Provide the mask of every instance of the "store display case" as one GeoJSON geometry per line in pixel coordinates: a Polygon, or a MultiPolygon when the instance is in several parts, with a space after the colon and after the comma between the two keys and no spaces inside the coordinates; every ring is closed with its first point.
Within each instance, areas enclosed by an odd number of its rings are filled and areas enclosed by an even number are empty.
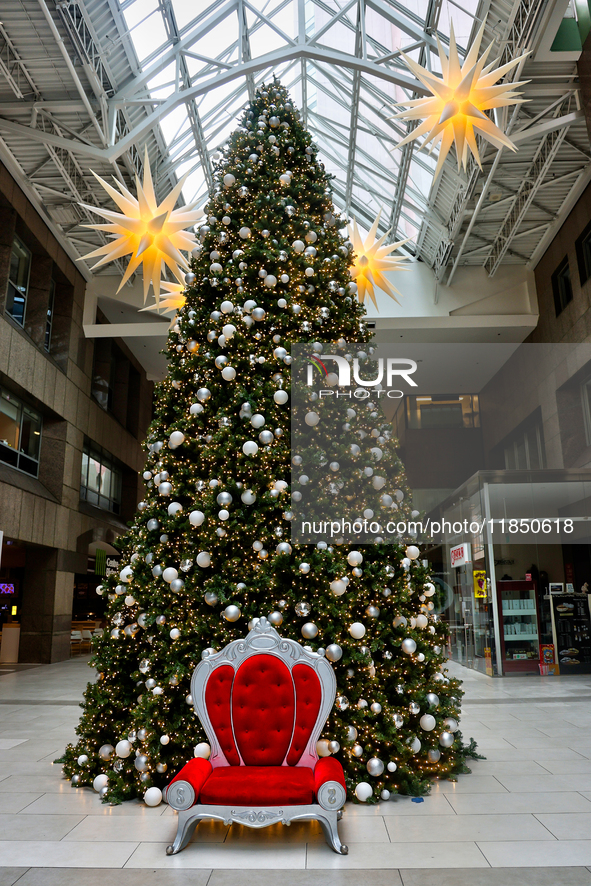
{"type": "Polygon", "coordinates": [[[497,593],[503,673],[524,672],[538,673],[539,657],[539,642],[540,630],[535,581],[497,581],[497,593]]]}

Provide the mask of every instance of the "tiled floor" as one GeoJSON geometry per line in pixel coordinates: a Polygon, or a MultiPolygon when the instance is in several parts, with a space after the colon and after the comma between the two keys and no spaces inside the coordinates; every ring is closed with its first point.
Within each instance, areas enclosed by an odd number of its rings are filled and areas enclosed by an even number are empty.
{"type": "Polygon", "coordinates": [[[591,679],[586,677],[552,678],[529,677],[493,680],[451,664],[450,669],[463,679],[466,691],[462,727],[465,737],[474,736],[487,760],[473,763],[473,774],[460,777],[459,783],[439,782],[421,804],[402,797],[373,807],[348,805],[340,829],[351,850],[347,857],[337,856],[326,847],[319,825],[310,822],[256,831],[237,826],[201,824],[191,845],[179,855],[169,859],[164,850],[176,831],[176,815],[165,804],[152,810],[135,801],[119,807],[103,806],[92,789],[73,789],[51,762],[74,736],[81,693],[89,674],[85,659],[44,667],[0,670],[0,886],[75,886],[102,886],[116,868],[116,883],[125,886],[250,886],[275,886],[279,877],[289,886],[366,886],[591,886],[591,679]]]}

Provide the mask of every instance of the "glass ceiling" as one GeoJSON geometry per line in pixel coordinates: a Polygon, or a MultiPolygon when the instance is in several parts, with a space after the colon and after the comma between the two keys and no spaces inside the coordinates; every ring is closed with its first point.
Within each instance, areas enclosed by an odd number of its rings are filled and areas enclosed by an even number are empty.
{"type": "Polygon", "coordinates": [[[237,117],[257,85],[276,74],[289,89],[318,145],[327,170],[334,175],[335,203],[367,227],[381,208],[383,229],[394,226],[390,239],[415,238],[426,212],[437,156],[418,151],[415,144],[399,150],[395,147],[407,132],[407,123],[393,119],[399,102],[416,97],[418,84],[403,63],[401,51],[435,71],[439,70],[434,33],[447,45],[452,18],[458,46],[466,46],[476,25],[477,0],[463,0],[461,7],[452,0],[407,0],[405,4],[384,0],[216,0],[118,0],[142,68],[137,86],[122,90],[128,100],[150,97],[162,113],[158,121],[170,155],[162,160],[156,175],[161,179],[172,166],[178,176],[189,173],[183,196],[186,201],[208,199],[208,165],[237,124],[237,117]],[[182,90],[191,90],[190,101],[170,102],[182,90]]]}

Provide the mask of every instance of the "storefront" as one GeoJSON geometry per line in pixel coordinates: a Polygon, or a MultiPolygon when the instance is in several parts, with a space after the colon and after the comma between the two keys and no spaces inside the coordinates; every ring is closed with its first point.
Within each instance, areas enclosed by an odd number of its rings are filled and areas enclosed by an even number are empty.
{"type": "Polygon", "coordinates": [[[489,675],[591,673],[591,547],[589,543],[589,511],[590,471],[540,471],[534,472],[500,471],[478,473],[444,502],[434,516],[449,523],[450,532],[441,544],[431,546],[427,555],[439,589],[439,612],[450,628],[450,658],[489,675]],[[468,527],[468,542],[453,539],[453,528],[468,527]]]}

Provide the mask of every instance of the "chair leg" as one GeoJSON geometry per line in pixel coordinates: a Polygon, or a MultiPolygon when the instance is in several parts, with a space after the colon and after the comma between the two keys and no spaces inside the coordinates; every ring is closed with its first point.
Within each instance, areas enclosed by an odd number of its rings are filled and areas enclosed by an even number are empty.
{"type": "Polygon", "coordinates": [[[348,846],[341,843],[338,831],[337,821],[338,819],[338,813],[325,811],[318,818],[324,833],[327,844],[337,853],[343,855],[348,855],[348,846]]]}
{"type": "Polygon", "coordinates": [[[196,827],[200,820],[196,819],[191,816],[191,809],[184,812],[180,812],[178,818],[179,818],[177,832],[173,844],[166,847],[166,855],[173,855],[178,853],[184,849],[190,841],[196,827]]]}

